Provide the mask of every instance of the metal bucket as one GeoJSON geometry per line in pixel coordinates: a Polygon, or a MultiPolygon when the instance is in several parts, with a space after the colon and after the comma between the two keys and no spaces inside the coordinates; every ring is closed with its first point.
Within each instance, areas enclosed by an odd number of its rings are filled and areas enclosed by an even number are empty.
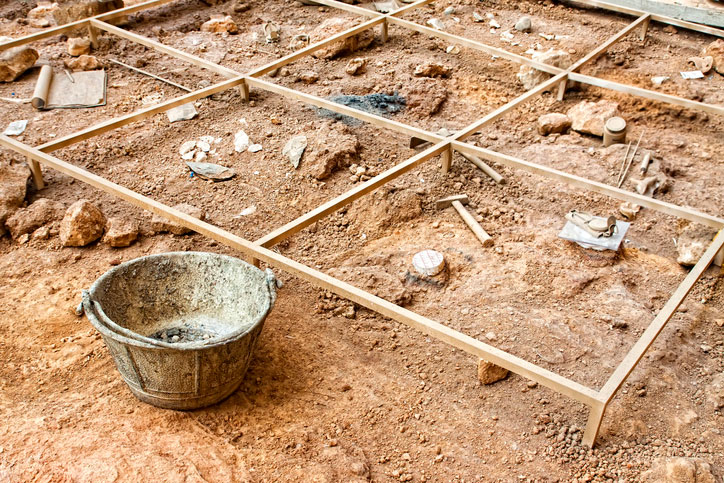
{"type": "Polygon", "coordinates": [[[105,273],[83,295],[83,308],[89,320],[101,334],[123,378],[135,396],[145,402],[164,408],[186,410],[207,406],[222,400],[236,390],[244,377],[257,339],[276,298],[276,281],[270,270],[264,272],[236,258],[217,254],[197,252],[174,252],[138,258],[120,265],[105,273]]]}

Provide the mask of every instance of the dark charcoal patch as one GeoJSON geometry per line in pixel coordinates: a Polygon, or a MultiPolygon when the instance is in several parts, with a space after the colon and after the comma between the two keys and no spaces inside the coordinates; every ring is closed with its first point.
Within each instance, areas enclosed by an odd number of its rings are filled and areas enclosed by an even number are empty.
{"type": "MultiPolygon", "coordinates": [[[[333,102],[366,112],[382,116],[393,114],[399,112],[405,108],[406,104],[406,99],[396,93],[392,95],[382,94],[370,94],[362,96],[358,95],[341,95],[328,98],[333,102]]],[[[335,119],[349,125],[359,125],[362,121],[324,109],[317,109],[318,115],[322,117],[335,119]]]]}

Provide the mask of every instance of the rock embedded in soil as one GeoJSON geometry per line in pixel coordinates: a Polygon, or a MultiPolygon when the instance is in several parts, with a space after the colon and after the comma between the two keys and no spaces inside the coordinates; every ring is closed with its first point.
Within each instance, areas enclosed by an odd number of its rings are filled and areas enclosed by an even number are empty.
{"type": "Polygon", "coordinates": [[[531,17],[524,16],[519,19],[515,24],[514,28],[518,31],[523,32],[530,32],[532,27],[532,22],[530,18],[531,17]]]}
{"type": "Polygon", "coordinates": [[[13,238],[16,239],[23,235],[32,233],[39,228],[62,218],[65,210],[64,205],[59,202],[44,198],[40,198],[26,208],[19,209],[5,222],[13,238]]]}
{"type": "Polygon", "coordinates": [[[37,7],[30,10],[27,15],[28,22],[32,27],[41,28],[49,27],[55,23],[54,14],[58,9],[58,4],[49,2],[39,2],[37,7]]]}
{"type": "Polygon", "coordinates": [[[478,379],[482,384],[489,385],[504,379],[508,376],[509,372],[508,370],[483,359],[479,359],[478,366],[478,379]]]}
{"type": "Polygon", "coordinates": [[[363,74],[366,70],[367,59],[359,57],[350,60],[347,64],[345,68],[345,72],[349,75],[353,76],[363,74]]]}
{"type": "Polygon", "coordinates": [[[33,66],[39,57],[38,52],[34,49],[22,46],[9,49],[0,53],[0,82],[11,82],[15,80],[28,69],[33,66]]]}
{"type": "Polygon", "coordinates": [[[360,147],[358,139],[347,126],[337,123],[324,123],[315,133],[308,163],[305,163],[310,174],[318,180],[322,180],[330,176],[335,170],[349,166],[357,158],[360,147]]]}
{"type": "MultiPolygon", "coordinates": [[[[707,385],[705,393],[707,394],[707,400],[714,410],[721,410],[724,406],[724,373],[719,373],[713,377],[712,382],[707,385]]],[[[717,320],[717,325],[721,326],[718,322],[717,320]]]]}
{"type": "Polygon", "coordinates": [[[202,32],[221,33],[237,34],[239,31],[238,27],[230,16],[226,15],[227,16],[217,16],[203,23],[200,29],[202,32]]]}
{"type": "MultiPolygon", "coordinates": [[[[573,62],[571,56],[568,52],[562,50],[550,49],[549,51],[533,53],[532,60],[563,69],[569,68],[573,62]]],[[[553,76],[528,65],[522,65],[516,77],[526,90],[529,90],[553,76]]]]}
{"type": "Polygon", "coordinates": [[[312,71],[306,71],[299,74],[299,80],[304,83],[307,84],[311,84],[315,83],[319,80],[319,76],[316,72],[312,71]]]}
{"type": "Polygon", "coordinates": [[[561,134],[566,132],[571,127],[572,123],[571,119],[567,115],[560,113],[550,113],[541,116],[538,120],[538,132],[542,135],[554,134],[557,133],[561,134]]]}
{"type": "Polygon", "coordinates": [[[677,243],[677,252],[678,254],[677,263],[683,266],[692,266],[696,264],[703,254],[713,238],[715,233],[713,230],[696,224],[690,224],[684,230],[678,238],[677,243]]]}
{"type": "Polygon", "coordinates": [[[446,78],[450,76],[452,72],[452,68],[443,65],[439,63],[425,63],[417,66],[412,74],[417,77],[431,77],[429,78],[441,77],[446,78]]]}
{"type": "MultiPolygon", "coordinates": [[[[358,49],[365,48],[373,42],[374,38],[374,33],[370,28],[354,36],[333,43],[313,53],[312,56],[316,58],[327,59],[331,59],[340,55],[356,51],[358,49]]],[[[323,21],[311,34],[310,39],[310,43],[315,43],[328,38],[350,28],[354,25],[352,21],[344,18],[335,17],[323,21]]]]}
{"type": "Polygon", "coordinates": [[[85,71],[96,70],[101,68],[101,64],[95,56],[83,54],[76,58],[70,59],[65,61],[64,63],[67,67],[73,71],[85,71]]]}
{"type": "MultiPolygon", "coordinates": [[[[157,233],[169,232],[176,235],[185,235],[194,231],[180,224],[171,221],[166,218],[156,214],[154,214],[151,222],[152,230],[157,233]]],[[[184,203],[173,206],[173,208],[200,220],[204,220],[205,216],[204,212],[201,209],[189,204],[184,203]]]]}
{"type": "Polygon", "coordinates": [[[724,75],[724,39],[717,39],[706,47],[703,54],[706,56],[711,56],[713,59],[713,67],[719,74],[724,75]]]}
{"type": "Polygon", "coordinates": [[[73,246],[78,247],[85,246],[97,240],[102,236],[106,223],[106,218],[100,210],[88,200],[79,200],[70,206],[67,210],[60,226],[60,238],[62,245],[68,247],[73,246]]]}
{"type": "Polygon", "coordinates": [[[5,226],[6,221],[19,209],[23,206],[27,189],[27,181],[30,175],[28,167],[23,163],[15,163],[15,164],[0,162],[0,237],[7,233],[5,226]]]}
{"type": "Polygon", "coordinates": [[[618,103],[606,100],[602,100],[595,102],[583,101],[570,109],[567,114],[571,118],[572,124],[572,129],[578,132],[589,134],[600,137],[603,136],[605,122],[612,117],[619,116],[618,103]]]}
{"type": "MultiPolygon", "coordinates": [[[[72,1],[59,1],[59,7],[53,10],[53,16],[57,24],[61,25],[94,16],[124,7],[124,0],[118,0],[101,1],[95,0],[74,0],[72,1]]],[[[125,18],[117,18],[110,21],[114,24],[125,21],[125,18]]]]}
{"type": "Polygon", "coordinates": [[[413,78],[404,85],[402,94],[406,101],[406,107],[407,111],[416,116],[427,117],[438,113],[444,103],[448,99],[449,92],[441,83],[429,78],[413,78]]]}
{"type": "Polygon", "coordinates": [[[74,57],[78,57],[82,55],[86,55],[90,54],[90,46],[91,48],[90,40],[85,38],[68,38],[67,42],[67,46],[68,54],[74,57]]]}
{"type": "Polygon", "coordinates": [[[712,472],[710,464],[700,459],[680,457],[662,458],[655,459],[652,465],[651,469],[641,474],[641,481],[645,483],[715,483],[718,482],[712,472]]]}
{"type": "Polygon", "coordinates": [[[167,111],[167,116],[170,123],[181,121],[190,120],[197,116],[198,114],[192,102],[171,109],[167,111]]]}
{"type": "Polygon", "coordinates": [[[127,247],[137,240],[139,233],[138,225],[134,220],[118,217],[111,217],[108,221],[106,227],[106,232],[102,241],[112,247],[127,247]]]}
{"type": "Polygon", "coordinates": [[[298,167],[303,154],[307,146],[307,138],[303,134],[292,138],[286,143],[281,153],[288,158],[296,170],[298,167]]]}

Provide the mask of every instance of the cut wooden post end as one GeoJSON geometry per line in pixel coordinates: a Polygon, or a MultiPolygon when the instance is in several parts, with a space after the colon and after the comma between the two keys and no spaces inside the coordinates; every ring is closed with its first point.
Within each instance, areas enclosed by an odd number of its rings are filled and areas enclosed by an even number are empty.
{"type": "Polygon", "coordinates": [[[588,418],[582,441],[584,445],[592,448],[599,432],[603,416],[607,405],[602,403],[592,406],[590,409],[588,418]]]}
{"type": "Polygon", "coordinates": [[[452,149],[449,147],[443,151],[442,156],[442,163],[441,170],[443,174],[447,174],[450,171],[452,162],[452,149]]]}
{"type": "Polygon", "coordinates": [[[249,84],[245,80],[243,83],[239,85],[239,91],[243,101],[248,103],[250,96],[249,84]]]}
{"type": "Polygon", "coordinates": [[[93,49],[97,49],[99,47],[98,36],[99,32],[98,28],[94,26],[89,22],[88,27],[88,31],[91,44],[91,45],[93,49]]]}
{"type": "Polygon", "coordinates": [[[386,18],[383,23],[381,25],[381,40],[384,44],[385,43],[387,42],[389,37],[388,28],[388,23],[386,18]]]}
{"type": "Polygon", "coordinates": [[[564,98],[566,92],[567,84],[567,79],[564,79],[564,80],[560,82],[558,86],[557,99],[558,101],[562,101],[564,98]]]}
{"type": "Polygon", "coordinates": [[[39,163],[35,160],[28,157],[26,160],[27,163],[32,175],[34,184],[38,190],[45,188],[45,183],[43,179],[42,171],[39,163]]]}
{"type": "Polygon", "coordinates": [[[640,39],[644,44],[646,40],[646,37],[650,23],[650,16],[643,21],[641,27],[640,35],[640,39]]]}

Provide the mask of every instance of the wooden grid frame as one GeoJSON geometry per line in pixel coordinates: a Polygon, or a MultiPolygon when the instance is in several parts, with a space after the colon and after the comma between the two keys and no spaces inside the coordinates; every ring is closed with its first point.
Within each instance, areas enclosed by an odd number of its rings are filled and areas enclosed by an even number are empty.
{"type": "Polygon", "coordinates": [[[124,116],[112,119],[41,145],[33,147],[0,134],[0,145],[25,156],[38,190],[44,186],[40,163],[243,252],[256,264],[262,261],[455,347],[526,377],[587,405],[590,409],[583,442],[591,447],[595,442],[606,407],[696,283],[724,246],[724,219],[695,210],[647,197],[464,142],[466,138],[542,92],[557,87],[558,99],[563,98],[569,80],[685,107],[723,115],[724,107],[695,101],[581,74],[576,71],[606,52],[614,44],[638,28],[643,41],[652,20],[724,38],[724,30],[705,26],[595,0],[572,0],[577,3],[635,16],[636,20],[567,69],[556,68],[501,49],[400,18],[401,14],[427,4],[433,0],[420,0],[388,14],[384,14],[332,0],[314,0],[318,3],[370,18],[361,24],[244,74],[109,24],[107,20],[170,3],[175,0],[150,0],[143,3],[49,29],[1,44],[0,51],[80,28],[87,28],[94,46],[101,30],[143,45],[223,76],[227,80],[124,116]],[[603,194],[718,229],[719,233],[600,390],[590,388],[445,326],[271,250],[274,245],[434,157],[441,156],[443,174],[449,171],[454,151],[520,169],[576,187],[603,194]],[[258,88],[355,118],[373,125],[432,142],[432,146],[253,242],[186,214],[53,156],[51,152],[232,87],[238,87],[244,100],[249,100],[249,88],[258,88]],[[391,24],[494,55],[550,73],[553,77],[448,137],[334,103],[325,99],[259,79],[264,75],[335,42],[380,25],[381,41],[386,42],[391,24]]]}

